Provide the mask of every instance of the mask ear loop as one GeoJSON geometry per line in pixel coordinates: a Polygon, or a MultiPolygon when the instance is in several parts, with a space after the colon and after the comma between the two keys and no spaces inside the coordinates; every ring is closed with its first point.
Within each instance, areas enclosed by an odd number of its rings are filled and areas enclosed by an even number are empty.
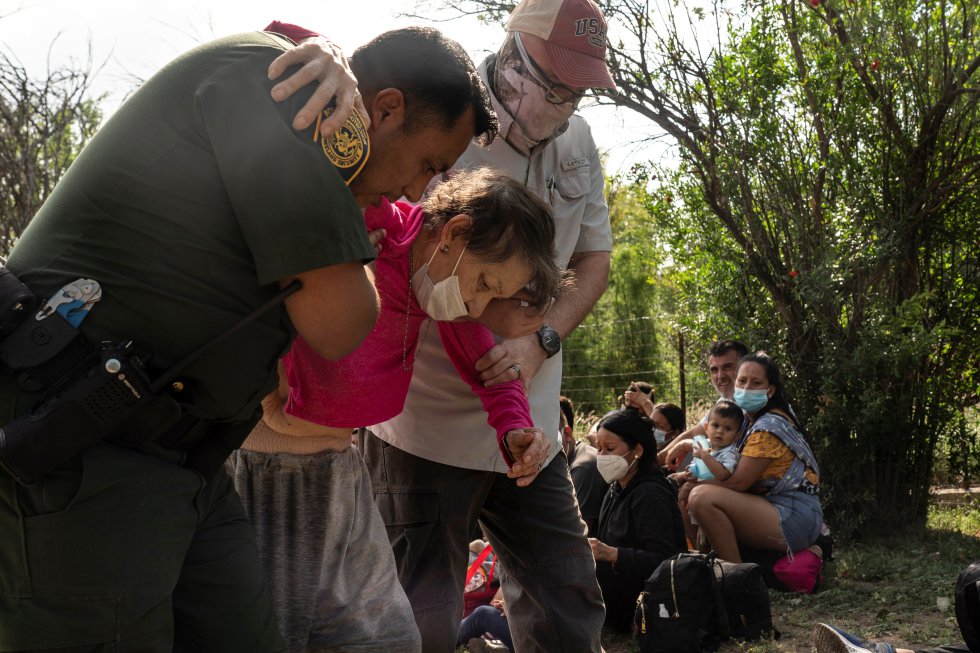
{"type": "Polygon", "coordinates": [[[455,265],[452,271],[450,276],[455,276],[463,255],[465,252],[467,246],[464,242],[464,247],[463,247],[455,265]]]}
{"type": "Polygon", "coordinates": [[[636,456],[635,449],[630,451],[634,454],[634,460],[628,464],[628,468],[627,466],[625,473],[624,471],[624,476],[629,473],[630,469],[634,466],[633,465],[637,463],[639,459],[640,458],[636,456]]]}
{"type": "MultiPolygon", "coordinates": [[[[467,246],[465,243],[463,248],[450,275],[448,276],[455,276],[463,255],[465,252],[467,246]]],[[[427,267],[430,267],[433,261],[441,248],[437,246],[429,260],[427,264],[426,263],[427,267]]],[[[444,248],[448,250],[448,245],[444,248]]]]}
{"type": "Polygon", "coordinates": [[[432,255],[426,265],[428,267],[430,267],[441,247],[437,245],[437,246],[434,250],[432,255]]]}

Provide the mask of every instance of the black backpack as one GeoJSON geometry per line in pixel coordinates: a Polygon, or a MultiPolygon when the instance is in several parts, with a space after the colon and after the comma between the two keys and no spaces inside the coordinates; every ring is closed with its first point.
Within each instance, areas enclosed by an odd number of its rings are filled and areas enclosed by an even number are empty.
{"type": "Polygon", "coordinates": [[[728,624],[728,634],[731,638],[752,640],[771,635],[778,639],[779,633],[773,626],[769,592],[760,567],[753,563],[732,563],[720,560],[714,560],[715,577],[720,589],[728,624]]]}
{"type": "Polygon", "coordinates": [[[720,617],[719,610],[724,610],[713,568],[714,557],[709,555],[681,553],[663,561],[645,583],[644,591],[640,594],[634,619],[640,653],[696,653],[716,650],[721,638],[718,633],[719,624],[728,622],[720,617]]]}
{"type": "Polygon", "coordinates": [[[965,642],[972,653],[980,653],[980,562],[975,562],[960,573],[955,586],[954,594],[956,618],[965,642]]]}
{"type": "Polygon", "coordinates": [[[714,554],[680,553],[662,562],[645,583],[645,588],[638,598],[634,619],[639,649],[643,653],[697,653],[716,650],[720,642],[730,636],[745,639],[755,639],[775,631],[772,626],[769,597],[758,566],[750,563],[734,564],[717,560],[714,554]]]}

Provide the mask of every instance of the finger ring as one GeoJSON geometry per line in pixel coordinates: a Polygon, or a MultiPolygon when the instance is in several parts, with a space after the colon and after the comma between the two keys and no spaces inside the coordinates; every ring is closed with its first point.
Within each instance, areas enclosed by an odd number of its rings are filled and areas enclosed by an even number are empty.
{"type": "Polygon", "coordinates": [[[517,378],[520,378],[521,374],[521,369],[519,365],[518,364],[514,364],[509,367],[515,372],[517,378]]]}

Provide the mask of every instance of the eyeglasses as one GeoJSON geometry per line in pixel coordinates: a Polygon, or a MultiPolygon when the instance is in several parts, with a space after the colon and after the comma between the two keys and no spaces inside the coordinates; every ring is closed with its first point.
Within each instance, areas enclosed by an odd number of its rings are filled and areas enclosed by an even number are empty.
{"type": "Polygon", "coordinates": [[[523,45],[519,32],[514,32],[515,42],[524,64],[530,73],[534,82],[545,91],[545,100],[551,104],[558,105],[569,103],[578,104],[587,92],[578,92],[564,85],[553,83],[527,53],[523,45]]]}

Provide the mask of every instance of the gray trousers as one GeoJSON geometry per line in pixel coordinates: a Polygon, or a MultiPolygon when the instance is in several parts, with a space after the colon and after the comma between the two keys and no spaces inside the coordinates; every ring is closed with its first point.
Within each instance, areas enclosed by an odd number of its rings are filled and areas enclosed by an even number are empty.
{"type": "Polygon", "coordinates": [[[256,532],[260,554],[277,616],[290,653],[320,652],[353,653],[417,653],[420,649],[420,639],[407,598],[397,579],[394,559],[380,518],[371,497],[371,486],[363,460],[355,448],[344,451],[309,454],[266,453],[243,450],[234,451],[226,464],[256,532]]]}
{"type": "Polygon", "coordinates": [[[582,653],[600,651],[600,633],[605,614],[593,560],[564,456],[556,456],[529,487],[521,488],[504,474],[453,467],[418,458],[386,443],[365,429],[361,434],[361,448],[370,471],[375,499],[388,530],[401,581],[409,597],[421,633],[424,653],[453,653],[463,609],[463,590],[468,559],[468,545],[478,526],[482,526],[508,574],[502,588],[516,653],[582,653]]]}

